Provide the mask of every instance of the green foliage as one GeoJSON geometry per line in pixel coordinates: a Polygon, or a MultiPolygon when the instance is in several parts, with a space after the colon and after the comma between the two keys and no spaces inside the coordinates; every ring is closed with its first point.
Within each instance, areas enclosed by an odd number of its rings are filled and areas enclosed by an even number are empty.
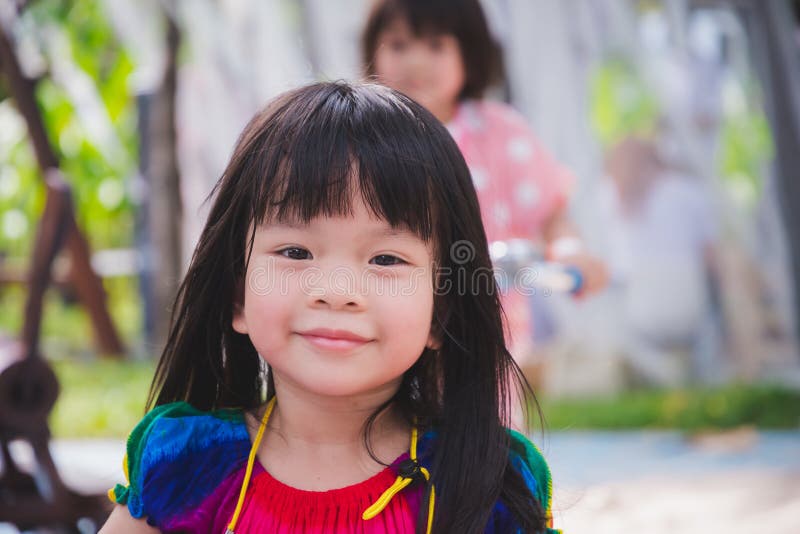
{"type": "MultiPolygon", "coordinates": [[[[134,233],[134,204],[128,193],[127,181],[137,171],[137,133],[135,101],[129,90],[128,81],[135,65],[117,40],[104,14],[102,0],[39,0],[31,3],[14,26],[19,39],[35,46],[47,66],[36,86],[36,98],[50,142],[60,159],[60,166],[73,191],[76,217],[93,250],[132,246],[134,233]]],[[[9,100],[0,102],[0,255],[6,263],[24,269],[30,256],[37,227],[44,206],[45,188],[28,137],[26,125],[9,100]]],[[[93,333],[86,312],[75,303],[74,296],[62,294],[54,289],[48,292],[45,302],[42,330],[43,346],[56,355],[87,353],[93,349],[93,333]]],[[[129,344],[141,336],[141,305],[134,276],[104,280],[115,325],[129,344]]],[[[0,332],[15,336],[21,328],[25,294],[22,287],[0,287],[0,332]]]]}
{"type": "Polygon", "coordinates": [[[603,146],[611,146],[629,135],[651,133],[655,128],[659,112],[658,103],[636,71],[633,65],[619,58],[612,58],[604,63],[596,72],[592,81],[591,112],[591,122],[597,136],[603,146]]]}
{"type": "MultiPolygon", "coordinates": [[[[33,153],[26,139],[18,139],[11,144],[7,153],[2,155],[2,148],[0,144],[0,156],[3,162],[0,169],[0,253],[10,258],[30,255],[31,241],[35,233],[35,225],[44,205],[45,194],[33,153]]],[[[2,105],[8,111],[12,105],[7,99],[2,105]]]]}
{"type": "Polygon", "coordinates": [[[737,201],[743,206],[752,208],[760,196],[762,187],[762,176],[766,170],[766,164],[773,156],[773,147],[770,126],[762,111],[754,107],[726,113],[723,120],[721,136],[721,147],[718,164],[723,183],[737,201]]]}
{"type": "Polygon", "coordinates": [[[687,431],[733,428],[744,425],[751,425],[763,428],[800,428],[800,392],[769,385],[731,385],[710,389],[683,389],[667,391],[642,391],[630,392],[611,397],[571,399],[547,399],[542,402],[549,430],[600,429],[614,430],[644,428],[657,429],[677,429],[687,431]]]}
{"type": "MultiPolygon", "coordinates": [[[[760,196],[766,165],[773,156],[773,147],[770,127],[761,106],[761,94],[755,81],[729,78],[724,81],[721,134],[717,166],[723,185],[740,207],[752,208],[760,196]]],[[[591,101],[591,124],[601,144],[609,148],[629,135],[648,136],[655,132],[661,111],[661,103],[633,63],[618,57],[611,57],[598,68],[592,80],[591,101]]]]}
{"type": "MultiPolygon", "coordinates": [[[[101,0],[68,1],[64,0],[40,0],[31,4],[17,25],[21,38],[37,44],[48,68],[37,85],[36,96],[52,146],[60,158],[62,171],[73,188],[78,220],[94,249],[128,246],[132,243],[133,205],[127,192],[126,181],[136,170],[137,139],[135,102],[128,88],[128,79],[134,67],[128,55],[118,42],[103,12],[101,0]],[[90,91],[78,98],[67,79],[90,91]]],[[[4,184],[0,189],[0,211],[5,214],[0,222],[0,250],[13,257],[28,257],[43,204],[43,184],[27,138],[27,129],[17,127],[0,142],[0,167],[7,169],[0,178],[4,184]]],[[[11,106],[7,99],[1,106],[9,106],[0,117],[2,122],[11,106]]]]}

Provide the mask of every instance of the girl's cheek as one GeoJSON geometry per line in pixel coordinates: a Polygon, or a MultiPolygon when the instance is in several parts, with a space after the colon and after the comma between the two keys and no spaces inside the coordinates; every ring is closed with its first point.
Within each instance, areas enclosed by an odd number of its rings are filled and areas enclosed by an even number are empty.
{"type": "Polygon", "coordinates": [[[375,63],[375,71],[377,76],[382,82],[391,84],[397,80],[397,74],[396,72],[397,68],[395,64],[397,60],[387,58],[385,54],[381,54],[379,53],[375,63]]]}
{"type": "Polygon", "coordinates": [[[249,271],[245,283],[244,293],[246,303],[255,308],[262,310],[267,308],[283,306],[287,300],[296,300],[301,297],[301,282],[309,276],[304,276],[304,270],[291,266],[287,267],[280,261],[265,260],[255,263],[249,271]]]}
{"type": "Polygon", "coordinates": [[[411,56],[409,51],[398,52],[390,50],[379,50],[376,55],[375,62],[375,70],[378,77],[386,81],[400,81],[406,76],[411,56]]]}

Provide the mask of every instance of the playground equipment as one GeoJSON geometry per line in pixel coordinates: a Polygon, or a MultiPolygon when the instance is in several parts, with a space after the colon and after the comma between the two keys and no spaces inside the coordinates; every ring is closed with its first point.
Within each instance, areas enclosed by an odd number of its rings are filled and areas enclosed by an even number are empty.
{"type": "Polygon", "coordinates": [[[21,530],[44,526],[55,527],[67,532],[84,532],[93,530],[91,526],[79,529],[79,525],[99,525],[109,513],[108,499],[101,495],[85,496],[67,488],[61,479],[49,451],[50,434],[47,418],[58,396],[59,388],[57,378],[38,348],[38,339],[42,310],[42,301],[54,257],[70,229],[68,224],[71,205],[69,189],[55,170],[47,178],[48,193],[45,211],[35,245],[22,338],[19,342],[10,344],[0,349],[0,519],[13,524],[21,530]],[[11,453],[9,445],[12,440],[20,440],[28,443],[33,452],[33,468],[31,474],[20,468],[11,453]]]}
{"type": "Polygon", "coordinates": [[[107,516],[110,506],[104,495],[82,495],[68,488],[61,479],[49,451],[50,434],[47,418],[58,396],[59,387],[56,376],[39,350],[39,336],[44,294],[50,282],[53,262],[60,249],[67,248],[71,258],[70,281],[89,312],[101,349],[107,354],[123,354],[122,346],[105,307],[103,288],[89,261],[89,247],[75,220],[69,186],[58,171],[58,160],[48,141],[42,120],[34,98],[34,82],[24,76],[10,41],[0,24],[0,67],[16,104],[26,121],[33,146],[47,189],[45,208],[38,230],[30,266],[23,329],[19,341],[0,347],[0,521],[11,523],[23,531],[39,527],[47,527],[62,532],[92,532],[107,516]],[[20,467],[11,452],[10,443],[15,440],[27,443],[33,452],[32,469],[26,471],[20,467]]]}

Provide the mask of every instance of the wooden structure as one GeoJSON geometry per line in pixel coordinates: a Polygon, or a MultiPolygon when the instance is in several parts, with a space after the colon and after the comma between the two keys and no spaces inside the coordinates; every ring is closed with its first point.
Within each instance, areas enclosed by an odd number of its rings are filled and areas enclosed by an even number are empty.
{"type": "Polygon", "coordinates": [[[44,176],[47,192],[45,209],[38,230],[31,260],[23,328],[19,342],[0,350],[0,517],[23,530],[45,526],[51,526],[79,533],[78,521],[88,519],[99,525],[107,514],[110,505],[104,495],[83,496],[67,488],[61,479],[49,451],[49,432],[47,418],[57,398],[59,389],[55,374],[39,351],[39,338],[44,295],[51,279],[51,271],[55,256],[65,247],[71,258],[69,281],[89,312],[101,353],[122,355],[123,348],[105,305],[105,295],[100,279],[92,269],[87,241],[77,225],[72,206],[70,188],[59,172],[57,157],[48,141],[41,116],[34,99],[34,82],[23,75],[10,40],[0,26],[0,64],[11,94],[26,121],[38,163],[44,176]],[[34,454],[34,474],[19,469],[8,444],[13,440],[22,440],[29,444],[34,454]]]}

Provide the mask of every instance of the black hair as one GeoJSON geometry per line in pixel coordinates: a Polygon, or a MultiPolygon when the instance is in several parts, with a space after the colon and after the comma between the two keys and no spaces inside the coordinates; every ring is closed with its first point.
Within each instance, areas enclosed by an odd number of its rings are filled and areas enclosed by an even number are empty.
{"type": "Polygon", "coordinates": [[[395,396],[372,416],[371,421],[389,405],[423,430],[435,428],[437,437],[430,467],[437,492],[434,532],[483,532],[495,502],[501,499],[528,533],[543,531],[544,512],[509,461],[508,402],[515,387],[533,394],[505,346],[500,303],[493,279],[477,288],[464,287],[463,280],[473,280],[475,274],[492,270],[477,198],[465,160],[445,128],[426,110],[402,94],[377,84],[317,83],[283,94],[252,119],[241,134],[226,170],[215,188],[213,206],[176,299],[171,329],[151,387],[148,406],[184,400],[203,411],[231,407],[253,411],[274,394],[274,385],[260,369],[263,361],[248,337],[232,329],[233,307],[241,296],[256,223],[287,215],[307,222],[319,215],[349,214],[355,193],[361,195],[366,206],[392,226],[404,226],[435,246],[437,276],[432,327],[441,339],[438,349],[426,348],[405,375],[395,396]],[[459,253],[452,252],[455,246],[466,247],[459,253]]]}
{"type": "Polygon", "coordinates": [[[375,75],[374,60],[380,34],[399,17],[407,20],[413,32],[418,36],[430,34],[453,34],[458,41],[465,70],[465,83],[459,95],[460,100],[471,98],[481,98],[487,89],[496,83],[501,81],[503,76],[503,65],[501,49],[491,34],[484,13],[478,0],[377,0],[373,6],[362,34],[362,59],[368,76],[375,75]]]}

